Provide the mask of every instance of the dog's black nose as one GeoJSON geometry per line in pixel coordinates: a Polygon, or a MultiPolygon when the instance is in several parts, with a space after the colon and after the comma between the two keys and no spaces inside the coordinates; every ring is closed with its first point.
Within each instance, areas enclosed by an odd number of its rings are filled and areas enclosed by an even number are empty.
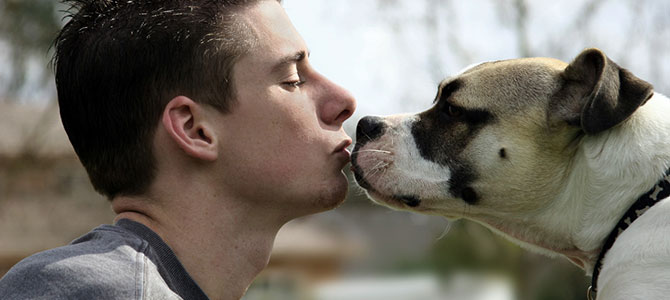
{"type": "Polygon", "coordinates": [[[362,118],[358,123],[356,134],[357,143],[363,143],[374,140],[381,136],[384,132],[386,126],[382,118],[374,116],[367,116],[362,118]]]}

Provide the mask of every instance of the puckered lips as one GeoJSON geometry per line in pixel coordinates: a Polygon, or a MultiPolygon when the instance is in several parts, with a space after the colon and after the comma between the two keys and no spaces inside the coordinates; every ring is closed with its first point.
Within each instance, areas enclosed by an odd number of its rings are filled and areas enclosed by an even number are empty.
{"type": "Polygon", "coordinates": [[[335,148],[332,153],[337,156],[339,158],[344,162],[343,166],[350,161],[351,154],[348,148],[352,143],[352,139],[348,138],[339,143],[335,148]]]}

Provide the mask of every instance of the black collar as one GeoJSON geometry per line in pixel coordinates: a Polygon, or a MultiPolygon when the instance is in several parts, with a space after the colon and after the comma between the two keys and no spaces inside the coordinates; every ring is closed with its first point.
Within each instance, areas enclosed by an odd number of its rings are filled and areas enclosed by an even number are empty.
{"type": "Polygon", "coordinates": [[[651,189],[646,193],[639,197],[636,202],[632,205],[619,221],[616,227],[610,233],[605,242],[594,267],[592,278],[592,283],[588,290],[588,299],[595,299],[597,291],[597,280],[602,267],[602,260],[607,252],[612,246],[619,235],[626,229],[639,217],[655,204],[666,197],[670,196],[670,169],[666,171],[666,172],[664,177],[651,189]]]}

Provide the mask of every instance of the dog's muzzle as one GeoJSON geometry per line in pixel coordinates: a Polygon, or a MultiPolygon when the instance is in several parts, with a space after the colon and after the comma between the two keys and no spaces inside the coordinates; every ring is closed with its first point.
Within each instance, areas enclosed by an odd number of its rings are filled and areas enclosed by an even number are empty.
{"type": "Polygon", "coordinates": [[[355,146],[352,152],[352,158],[351,156],[352,165],[351,169],[354,175],[356,181],[362,188],[367,189],[371,188],[370,184],[365,180],[362,169],[358,164],[358,153],[363,146],[369,142],[377,139],[383,135],[387,126],[384,122],[383,118],[374,116],[367,116],[359,120],[356,131],[356,141],[355,146]]]}

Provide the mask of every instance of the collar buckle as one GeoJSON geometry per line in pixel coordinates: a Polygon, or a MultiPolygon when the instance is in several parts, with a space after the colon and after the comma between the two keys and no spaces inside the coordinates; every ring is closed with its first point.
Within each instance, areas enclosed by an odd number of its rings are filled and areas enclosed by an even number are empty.
{"type": "Polygon", "coordinates": [[[597,294],[597,293],[594,289],[593,291],[593,286],[589,286],[589,287],[587,291],[587,299],[590,300],[596,300],[597,294]]]}

